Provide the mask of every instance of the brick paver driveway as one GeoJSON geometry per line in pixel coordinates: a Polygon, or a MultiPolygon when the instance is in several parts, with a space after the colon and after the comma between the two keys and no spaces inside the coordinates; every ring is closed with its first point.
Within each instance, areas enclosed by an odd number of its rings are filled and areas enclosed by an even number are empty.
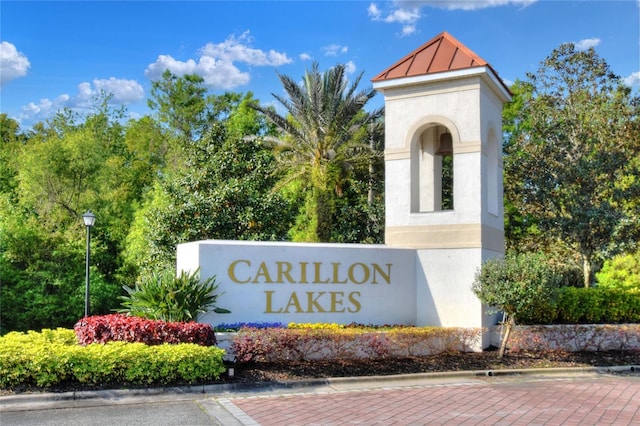
{"type": "Polygon", "coordinates": [[[584,374],[568,376],[515,377],[472,379],[417,383],[376,384],[366,389],[336,385],[310,393],[296,393],[280,395],[253,395],[245,397],[227,397],[216,399],[243,424],[248,425],[417,425],[438,424],[461,425],[640,425],[640,375],[618,376],[607,374],[584,374]]]}

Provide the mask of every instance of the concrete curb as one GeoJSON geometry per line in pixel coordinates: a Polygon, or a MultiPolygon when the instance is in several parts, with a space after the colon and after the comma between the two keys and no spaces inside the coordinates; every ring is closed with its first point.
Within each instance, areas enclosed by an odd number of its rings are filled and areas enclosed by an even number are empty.
{"type": "Polygon", "coordinates": [[[229,383],[192,386],[161,387],[155,388],[98,390],[92,391],[73,391],[56,393],[48,392],[0,396],[0,412],[20,410],[19,406],[28,406],[36,410],[38,405],[49,405],[53,402],[60,402],[102,400],[109,403],[130,398],[161,397],[167,397],[183,399],[212,396],[235,392],[255,392],[285,390],[291,390],[303,388],[361,383],[370,385],[377,382],[382,388],[384,383],[433,379],[466,378],[471,379],[482,377],[550,375],[592,373],[640,373],[640,366],[636,365],[626,366],[590,367],[515,369],[508,369],[427,373],[419,373],[395,375],[352,377],[339,377],[315,379],[307,379],[283,382],[229,383]]]}

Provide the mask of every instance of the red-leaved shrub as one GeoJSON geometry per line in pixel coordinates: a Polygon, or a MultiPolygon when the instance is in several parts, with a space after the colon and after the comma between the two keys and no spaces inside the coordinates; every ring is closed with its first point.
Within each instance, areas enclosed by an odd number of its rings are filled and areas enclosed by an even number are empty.
{"type": "Polygon", "coordinates": [[[155,320],[150,320],[138,317],[119,314],[85,317],[80,320],[75,324],[74,328],[79,344],[84,345],[95,343],[104,343],[112,341],[141,342],[150,345],[188,343],[193,343],[204,346],[212,346],[216,344],[215,334],[212,325],[190,322],[167,322],[155,320]]]}

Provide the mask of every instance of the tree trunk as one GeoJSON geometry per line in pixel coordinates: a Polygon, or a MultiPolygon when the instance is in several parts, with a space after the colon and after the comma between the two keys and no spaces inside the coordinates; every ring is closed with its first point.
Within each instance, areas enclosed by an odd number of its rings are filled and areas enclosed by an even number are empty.
{"type": "Polygon", "coordinates": [[[591,284],[592,267],[590,258],[591,257],[584,253],[581,253],[582,260],[583,264],[583,279],[584,287],[588,288],[591,284]]]}
{"type": "Polygon", "coordinates": [[[328,165],[318,161],[313,167],[311,175],[311,193],[313,208],[311,222],[315,236],[312,241],[323,242],[330,242],[332,228],[334,195],[334,187],[330,179],[330,171],[328,165]]]}
{"type": "Polygon", "coordinates": [[[315,195],[316,199],[316,214],[317,218],[316,227],[316,234],[318,242],[328,242],[331,240],[333,208],[333,203],[332,194],[318,189],[315,195]]]}
{"type": "Polygon", "coordinates": [[[506,350],[506,346],[513,327],[515,326],[515,317],[512,315],[508,315],[508,318],[506,324],[504,324],[505,330],[504,336],[501,343],[498,354],[498,358],[502,358],[506,350]]]}

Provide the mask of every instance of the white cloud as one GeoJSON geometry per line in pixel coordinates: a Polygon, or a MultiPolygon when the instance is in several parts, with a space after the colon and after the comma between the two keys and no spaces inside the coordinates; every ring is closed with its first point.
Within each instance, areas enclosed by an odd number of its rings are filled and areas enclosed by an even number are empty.
{"type": "Polygon", "coordinates": [[[313,59],[312,56],[306,53],[302,53],[299,55],[299,59],[303,61],[308,61],[313,59]]]}
{"type": "Polygon", "coordinates": [[[576,49],[581,51],[583,50],[587,50],[590,48],[594,47],[594,48],[600,44],[601,40],[598,38],[590,38],[588,39],[584,39],[577,42],[575,44],[576,49]]]}
{"type": "Polygon", "coordinates": [[[92,90],[91,84],[87,82],[83,82],[78,85],[78,94],[74,97],[69,99],[67,106],[74,108],[90,108],[93,97],[97,93],[92,90]]]}
{"type": "Polygon", "coordinates": [[[22,108],[22,112],[18,118],[21,121],[35,121],[44,120],[59,110],[64,108],[79,109],[85,109],[93,107],[95,99],[102,91],[112,95],[109,103],[113,105],[118,105],[134,103],[140,101],[144,98],[144,91],[141,85],[134,80],[118,79],[112,77],[108,79],[95,79],[92,83],[86,82],[78,84],[78,91],[76,95],[63,94],[52,100],[44,98],[37,103],[32,102],[22,108]]]}
{"type": "Polygon", "coordinates": [[[144,91],[141,85],[136,80],[116,79],[112,77],[108,79],[93,80],[93,84],[96,92],[104,91],[113,95],[112,102],[118,104],[128,104],[140,101],[144,98],[144,91]]]}
{"type": "Polygon", "coordinates": [[[404,36],[412,34],[416,32],[416,23],[421,18],[420,9],[420,4],[412,4],[416,2],[394,2],[394,7],[385,15],[374,2],[370,4],[367,10],[369,15],[373,21],[379,21],[387,23],[398,23],[402,24],[402,29],[400,35],[404,36]]]}
{"type": "Polygon", "coordinates": [[[177,75],[191,74],[196,72],[198,65],[194,60],[190,59],[185,62],[179,61],[168,55],[159,55],[155,63],[148,65],[145,71],[145,75],[152,80],[156,80],[160,79],[164,71],[168,70],[177,75]]]}
{"type": "Polygon", "coordinates": [[[337,44],[333,44],[326,46],[322,47],[322,49],[325,53],[326,56],[336,56],[339,54],[344,54],[348,52],[348,46],[345,46],[337,44]]]}
{"type": "Polygon", "coordinates": [[[397,0],[387,3],[391,5],[383,10],[380,9],[376,3],[370,3],[367,9],[368,16],[374,21],[389,23],[398,23],[403,26],[399,35],[403,37],[412,34],[417,33],[417,22],[422,18],[421,9],[425,7],[437,8],[451,10],[474,10],[492,7],[511,5],[517,5],[525,7],[539,0],[397,0]]]}
{"type": "Polygon", "coordinates": [[[345,70],[346,74],[351,74],[355,73],[356,69],[357,69],[355,63],[352,61],[347,61],[349,62],[345,63],[345,70]]]}
{"type": "Polygon", "coordinates": [[[141,85],[134,80],[118,79],[112,77],[109,79],[94,79],[92,83],[86,82],[78,84],[78,91],[77,95],[68,98],[64,106],[72,108],[90,108],[94,106],[95,102],[95,98],[104,92],[113,96],[108,103],[114,105],[118,105],[134,103],[140,101],[144,98],[144,91],[141,85]]]}
{"type": "MultiPolygon", "coordinates": [[[[436,8],[440,8],[450,10],[473,10],[511,5],[526,7],[538,1],[539,0],[427,0],[418,2],[419,4],[436,8]]],[[[401,1],[398,3],[409,3],[414,4],[417,2],[409,1],[407,2],[401,1]]]]}
{"type": "Polygon", "coordinates": [[[243,72],[232,62],[221,60],[217,60],[213,57],[203,56],[198,64],[202,65],[202,73],[198,72],[204,79],[205,84],[215,88],[231,89],[248,84],[250,80],[250,76],[249,72],[243,72]]]}
{"type": "Polygon", "coordinates": [[[0,86],[13,79],[25,76],[30,65],[28,58],[21,52],[17,51],[16,47],[11,43],[4,41],[0,43],[0,86]]]}
{"type": "Polygon", "coordinates": [[[628,76],[623,79],[624,83],[627,85],[631,87],[636,86],[640,87],[640,71],[636,72],[635,72],[628,76]]]}
{"type": "Polygon", "coordinates": [[[421,16],[419,8],[415,7],[410,9],[401,8],[393,10],[387,17],[382,20],[388,23],[396,23],[408,24],[415,23],[421,16]]]}
{"type": "Polygon", "coordinates": [[[54,99],[53,101],[47,98],[43,98],[36,104],[32,102],[22,108],[22,111],[18,118],[20,122],[26,121],[30,122],[35,121],[39,121],[47,119],[52,114],[61,109],[67,106],[70,96],[66,94],[63,94],[54,99]]]}
{"type": "Polygon", "coordinates": [[[72,108],[90,108],[94,106],[96,97],[103,92],[112,96],[109,102],[112,105],[125,105],[141,101],[144,97],[144,90],[140,84],[134,80],[127,80],[112,77],[108,79],[96,79],[91,82],[83,82],[78,85],[78,94],[74,96],[62,95],[68,97],[65,106],[72,108]]]}
{"type": "Polygon", "coordinates": [[[401,36],[407,36],[412,34],[416,32],[416,26],[414,25],[405,25],[402,27],[401,36]]]}
{"type": "Polygon", "coordinates": [[[167,55],[159,55],[157,61],[147,66],[144,74],[153,81],[159,79],[164,71],[168,70],[179,76],[186,74],[196,74],[202,76],[206,84],[214,88],[229,89],[248,84],[250,80],[250,75],[248,71],[242,71],[236,64],[241,63],[251,66],[278,66],[293,62],[285,53],[278,52],[272,49],[268,51],[252,48],[248,45],[253,41],[248,30],[238,37],[231,35],[225,41],[215,44],[210,42],[198,51],[200,58],[181,61],[167,55]]]}
{"type": "Polygon", "coordinates": [[[367,9],[368,13],[372,20],[376,21],[380,21],[388,23],[400,23],[404,24],[409,23],[409,24],[414,23],[421,17],[420,12],[420,8],[421,2],[397,2],[397,1],[392,4],[394,4],[394,8],[384,16],[382,12],[375,3],[371,3],[367,9]]]}
{"type": "Polygon", "coordinates": [[[201,50],[203,55],[214,58],[218,58],[226,62],[242,62],[256,66],[278,66],[292,62],[286,54],[278,52],[272,49],[267,52],[261,50],[248,47],[245,43],[249,43],[253,40],[249,35],[249,31],[247,31],[237,38],[232,35],[223,42],[217,44],[209,43],[201,50]]]}
{"type": "Polygon", "coordinates": [[[371,3],[367,9],[368,13],[368,14],[372,19],[373,20],[380,20],[380,18],[382,13],[375,3],[371,3]]]}

